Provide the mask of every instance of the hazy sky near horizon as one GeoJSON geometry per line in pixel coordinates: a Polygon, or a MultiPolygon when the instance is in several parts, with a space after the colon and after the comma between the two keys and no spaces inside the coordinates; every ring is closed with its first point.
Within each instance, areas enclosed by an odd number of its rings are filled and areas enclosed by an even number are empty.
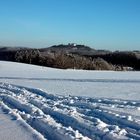
{"type": "Polygon", "coordinates": [[[140,50],[140,0],[0,0],[0,45],[11,46],[17,46],[40,47],[46,47],[51,45],[72,43],[83,44],[99,49],[124,50],[140,50]]]}

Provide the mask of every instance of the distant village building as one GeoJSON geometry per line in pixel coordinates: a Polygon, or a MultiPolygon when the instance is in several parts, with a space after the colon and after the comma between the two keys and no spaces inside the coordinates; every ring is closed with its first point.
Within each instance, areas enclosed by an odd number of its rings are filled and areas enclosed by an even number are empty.
{"type": "Polygon", "coordinates": [[[68,43],[68,45],[74,47],[78,45],[75,43],[68,43]]]}

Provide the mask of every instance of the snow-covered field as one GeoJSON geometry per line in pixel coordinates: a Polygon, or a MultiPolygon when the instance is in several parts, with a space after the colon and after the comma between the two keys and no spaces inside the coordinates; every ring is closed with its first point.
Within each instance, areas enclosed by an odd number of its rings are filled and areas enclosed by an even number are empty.
{"type": "Polygon", "coordinates": [[[69,140],[73,139],[78,140],[87,140],[91,139],[100,140],[122,140],[133,139],[140,140],[140,72],[121,72],[99,71],[68,70],[64,70],[48,68],[24,64],[0,61],[0,140],[19,140],[33,139],[38,140],[42,139],[55,140],[69,140]]]}

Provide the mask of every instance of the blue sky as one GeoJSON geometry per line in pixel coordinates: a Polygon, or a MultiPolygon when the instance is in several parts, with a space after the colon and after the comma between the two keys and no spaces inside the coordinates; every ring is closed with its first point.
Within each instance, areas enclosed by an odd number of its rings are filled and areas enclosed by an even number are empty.
{"type": "Polygon", "coordinates": [[[0,45],[17,46],[40,47],[46,47],[51,45],[63,43],[65,44],[74,42],[75,43],[88,45],[97,49],[125,50],[140,50],[140,0],[0,0],[0,45]]]}

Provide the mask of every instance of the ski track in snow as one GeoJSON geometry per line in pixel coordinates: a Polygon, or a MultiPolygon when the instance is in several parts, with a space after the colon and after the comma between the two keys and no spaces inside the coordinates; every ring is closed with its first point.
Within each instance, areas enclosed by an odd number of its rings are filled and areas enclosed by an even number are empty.
{"type": "Polygon", "coordinates": [[[131,114],[131,110],[138,112],[140,112],[140,101],[135,101],[115,99],[96,98],[73,96],[64,96],[49,94],[39,89],[35,89],[18,86],[4,83],[0,83],[0,108],[8,114],[12,114],[15,118],[20,120],[25,123],[28,127],[34,131],[35,135],[38,135],[39,138],[51,140],[88,140],[92,139],[99,140],[122,140],[133,139],[140,140],[140,115],[131,114]]]}

